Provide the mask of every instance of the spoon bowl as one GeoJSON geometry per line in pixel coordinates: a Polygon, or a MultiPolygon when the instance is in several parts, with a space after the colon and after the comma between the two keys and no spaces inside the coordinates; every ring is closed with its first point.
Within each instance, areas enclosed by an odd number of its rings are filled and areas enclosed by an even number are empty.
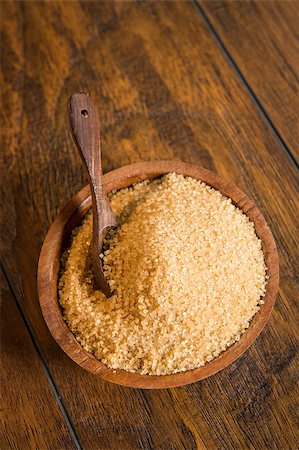
{"type": "Polygon", "coordinates": [[[187,164],[179,161],[153,161],[138,163],[122,167],[103,175],[103,188],[106,194],[112,191],[127,187],[136,182],[159,177],[169,172],[173,172],[198,179],[218,190],[224,195],[231,198],[232,202],[244,212],[254,224],[256,233],[262,242],[266,265],[268,269],[267,273],[269,277],[263,304],[253,318],[246,332],[241,336],[240,341],[235,343],[210,362],[199,368],[168,375],[143,375],[122,370],[114,370],[109,368],[84,349],[77,341],[74,335],[67,326],[63,319],[63,314],[58,301],[58,285],[62,252],[67,248],[72,230],[79,225],[92,204],[90,186],[86,186],[72,198],[58,215],[48,232],[41,250],[38,268],[38,289],[39,299],[43,315],[51,334],[66,354],[81,367],[108,381],[129,387],[150,389],[167,388],[185,385],[209,377],[227,366],[241,356],[243,352],[247,350],[261,332],[270,316],[278,289],[279,279],[279,267],[277,250],[273,236],[264,218],[251,199],[235,185],[231,182],[225,180],[214,173],[199,166],[187,164]]]}

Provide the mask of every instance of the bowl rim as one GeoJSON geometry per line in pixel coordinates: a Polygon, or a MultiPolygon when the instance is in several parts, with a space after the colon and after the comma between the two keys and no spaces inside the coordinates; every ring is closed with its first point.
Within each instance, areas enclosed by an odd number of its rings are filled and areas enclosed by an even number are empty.
{"type": "Polygon", "coordinates": [[[192,383],[207,378],[226,367],[242,355],[252,344],[261,332],[269,318],[274,305],[279,283],[279,266],[277,249],[272,233],[263,216],[252,200],[233,183],[200,166],[185,163],[181,161],[164,161],[160,160],[140,162],[124,166],[106,173],[103,178],[103,184],[106,192],[125,187],[142,180],[156,178],[170,172],[174,172],[198,179],[213,187],[232,200],[249,218],[254,223],[256,234],[262,241],[269,278],[266,287],[264,302],[251,321],[249,326],[245,333],[241,335],[240,341],[236,342],[211,361],[199,368],[167,375],[143,375],[118,369],[110,369],[82,347],[64,321],[62,311],[58,301],[58,282],[63,240],[69,238],[71,230],[78,225],[91,205],[91,198],[89,186],[85,187],[72,197],[58,215],[50,227],[43,243],[39,259],[37,279],[39,301],[44,319],[52,335],[58,344],[67,355],[82,368],[111,382],[129,387],[152,389],[176,387],[192,383]]]}

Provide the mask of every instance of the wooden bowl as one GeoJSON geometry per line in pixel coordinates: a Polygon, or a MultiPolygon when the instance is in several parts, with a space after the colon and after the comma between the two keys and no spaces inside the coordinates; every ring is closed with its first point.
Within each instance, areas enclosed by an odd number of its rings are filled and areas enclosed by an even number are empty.
{"type": "Polygon", "coordinates": [[[263,216],[251,200],[231,182],[224,180],[212,172],[198,166],[192,165],[177,161],[154,161],[133,164],[112,171],[104,175],[104,188],[107,192],[129,186],[133,183],[147,179],[152,179],[170,172],[174,172],[201,180],[218,190],[233,201],[248,216],[255,226],[256,233],[262,241],[269,278],[266,288],[266,293],[263,304],[252,320],[248,329],[241,337],[240,341],[230,347],[210,362],[199,368],[174,374],[161,376],[145,375],[119,370],[110,369],[85,350],[77,341],[64,321],[61,309],[59,305],[57,288],[60,269],[60,261],[62,252],[69,243],[71,230],[78,225],[91,205],[91,199],[89,185],[84,188],[72,198],[58,215],[48,232],[41,251],[38,268],[38,291],[40,303],[44,318],[51,333],[62,349],[81,367],[111,382],[130,387],[141,388],[166,388],[179,386],[201,380],[212,375],[227,366],[239,357],[253,343],[264,327],[270,315],[274,304],[279,282],[279,270],[277,249],[271,232],[263,216]]]}

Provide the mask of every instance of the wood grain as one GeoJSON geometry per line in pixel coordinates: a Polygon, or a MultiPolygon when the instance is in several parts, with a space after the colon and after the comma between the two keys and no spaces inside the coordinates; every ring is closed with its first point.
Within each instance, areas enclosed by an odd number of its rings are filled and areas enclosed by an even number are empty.
{"type": "Polygon", "coordinates": [[[56,218],[47,234],[41,250],[38,267],[38,295],[44,318],[52,335],[63,350],[81,367],[105,379],[124,386],[149,389],[158,389],[181,386],[205,379],[226,367],[238,358],[247,350],[263,329],[272,311],[279,285],[279,267],[277,249],[271,232],[263,216],[250,198],[230,181],[224,180],[214,173],[199,166],[188,164],[178,161],[152,161],[133,164],[119,168],[104,175],[103,180],[103,192],[106,193],[128,187],[134,183],[155,178],[173,172],[197,179],[216,189],[228,197],[232,199],[233,203],[245,213],[254,224],[256,233],[262,242],[268,278],[264,302],[259,311],[254,317],[248,330],[242,335],[241,339],[216,358],[202,367],[184,372],[161,376],[152,376],[111,369],[97,359],[80,345],[64,321],[58,298],[58,284],[61,271],[61,255],[69,243],[73,228],[79,226],[90,207],[95,207],[92,198],[92,186],[87,186],[74,196],[56,218]]]}
{"type": "Polygon", "coordinates": [[[1,413],[3,425],[0,434],[0,445],[2,450],[10,449],[40,449],[51,448],[55,449],[62,448],[74,449],[75,447],[53,393],[50,388],[48,381],[16,305],[15,301],[8,287],[1,270],[0,274],[1,290],[1,362],[0,366],[1,380],[1,413]]]}
{"type": "Polygon", "coordinates": [[[297,448],[295,400],[297,380],[298,316],[296,304],[298,285],[296,211],[298,201],[297,174],[275,136],[250,98],[192,5],[182,2],[124,2],[4,2],[2,23],[2,105],[2,154],[5,166],[1,186],[4,191],[2,206],[4,245],[2,253],[6,268],[27,314],[62,396],[83,447],[88,449],[189,448],[297,448]],[[272,230],[280,253],[281,282],[278,300],[266,329],[244,356],[225,370],[209,379],[186,387],[157,391],[132,390],[99,380],[76,366],[59,348],[51,337],[42,318],[36,293],[36,268],[42,241],[57,211],[88,181],[78,154],[69,138],[66,123],[65,105],[72,92],[89,90],[101,106],[103,172],[132,162],[155,159],[179,159],[206,167],[231,180],[252,197],[261,210],[272,230]]]}
{"type": "Polygon", "coordinates": [[[115,227],[117,222],[106,195],[103,190],[101,153],[100,138],[100,124],[97,110],[89,93],[73,93],[69,101],[69,113],[70,125],[74,141],[87,170],[89,178],[89,182],[92,198],[93,228],[93,235],[91,247],[91,253],[93,268],[93,272],[97,288],[101,290],[107,297],[111,297],[112,293],[103,273],[102,262],[99,255],[102,253],[103,242],[107,228],[115,227]]]}
{"type": "Polygon", "coordinates": [[[299,34],[298,30],[299,18],[299,1],[274,1],[270,2],[256,1],[237,2],[229,0],[230,1],[203,1],[199,2],[211,23],[235,61],[252,89],[293,155],[299,165],[299,34]]]}

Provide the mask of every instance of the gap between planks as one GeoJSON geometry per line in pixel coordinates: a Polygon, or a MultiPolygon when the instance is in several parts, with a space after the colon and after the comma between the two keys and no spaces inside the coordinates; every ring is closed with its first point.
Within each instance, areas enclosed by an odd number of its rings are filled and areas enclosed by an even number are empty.
{"type": "Polygon", "coordinates": [[[45,358],[41,350],[31,325],[25,313],[12,284],[7,274],[4,264],[1,261],[0,267],[5,279],[14,299],[22,320],[32,342],[43,370],[44,370],[47,379],[51,389],[57,402],[68,429],[75,445],[78,450],[82,450],[80,443],[73,424],[70,418],[63,401],[58,388],[52,376],[48,366],[45,358]]]}
{"type": "Polygon", "coordinates": [[[215,29],[197,0],[190,0],[195,9],[205,24],[208,30],[223,53],[229,64],[237,75],[250,97],[253,101],[257,108],[262,114],[266,122],[274,133],[274,135],[286,154],[288,158],[298,171],[299,170],[299,166],[293,154],[285,142],[274,124],[271,119],[269,115],[264,108],[262,104],[242,73],[237,64],[215,29]]]}

